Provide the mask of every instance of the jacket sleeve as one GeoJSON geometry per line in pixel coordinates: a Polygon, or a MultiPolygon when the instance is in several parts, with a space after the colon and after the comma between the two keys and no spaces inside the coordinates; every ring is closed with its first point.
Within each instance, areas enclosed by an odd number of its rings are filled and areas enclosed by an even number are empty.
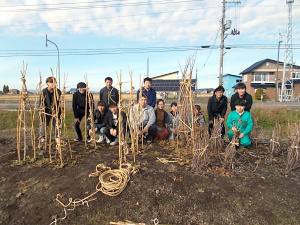
{"type": "Polygon", "coordinates": [[[149,120],[146,126],[149,128],[155,123],[156,119],[154,110],[152,107],[147,110],[149,114],[149,120]]]}
{"type": "Polygon", "coordinates": [[[155,89],[152,93],[151,98],[151,105],[149,106],[153,106],[151,107],[155,108],[156,102],[156,93],[155,89]]]}
{"type": "Polygon", "coordinates": [[[119,91],[116,89],[115,88],[116,92],[116,105],[118,105],[119,99],[119,91]]]}
{"type": "Polygon", "coordinates": [[[164,112],[164,122],[166,126],[169,122],[169,119],[168,114],[165,110],[164,112]]]}
{"type": "Polygon", "coordinates": [[[140,91],[139,89],[137,92],[137,103],[139,101],[139,97],[140,91]]]}
{"type": "Polygon", "coordinates": [[[209,118],[209,122],[210,121],[214,120],[214,118],[212,110],[212,98],[209,98],[207,106],[207,110],[209,118]]]}
{"type": "Polygon", "coordinates": [[[251,131],[253,127],[253,123],[251,114],[249,112],[248,116],[247,121],[248,119],[248,123],[246,128],[243,133],[245,134],[243,135],[248,135],[250,131],[251,131]]]}
{"type": "Polygon", "coordinates": [[[230,103],[231,111],[234,111],[235,109],[235,102],[236,100],[235,95],[234,93],[231,97],[230,103]]]}
{"type": "Polygon", "coordinates": [[[105,121],[106,127],[109,131],[112,127],[112,123],[111,119],[112,113],[110,112],[108,112],[105,117],[105,121]]]}
{"type": "Polygon", "coordinates": [[[101,88],[99,95],[99,100],[103,100],[103,92],[101,88]]]}
{"type": "Polygon", "coordinates": [[[250,111],[253,103],[253,101],[252,97],[249,93],[247,99],[247,104],[245,109],[246,111],[250,111]]]}
{"type": "Polygon", "coordinates": [[[228,106],[228,100],[226,96],[223,97],[225,97],[224,102],[225,100],[224,105],[224,106],[221,113],[221,118],[224,118],[225,117],[228,106]]]}
{"type": "Polygon", "coordinates": [[[77,96],[76,91],[73,95],[72,106],[75,119],[76,118],[80,117],[78,115],[77,105],[79,104],[77,104],[78,100],[77,101],[77,96]]]}
{"type": "Polygon", "coordinates": [[[226,123],[227,126],[230,130],[233,126],[232,119],[232,111],[228,116],[226,123]]]}

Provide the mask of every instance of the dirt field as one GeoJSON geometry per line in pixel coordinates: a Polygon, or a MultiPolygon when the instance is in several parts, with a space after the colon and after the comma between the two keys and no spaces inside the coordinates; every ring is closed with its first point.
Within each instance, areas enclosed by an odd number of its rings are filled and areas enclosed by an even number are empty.
{"type": "MultiPolygon", "coordinates": [[[[99,178],[89,178],[88,175],[94,171],[97,164],[102,163],[113,168],[118,168],[118,147],[101,144],[96,151],[91,145],[85,147],[83,143],[72,143],[73,159],[63,168],[58,169],[56,163],[50,164],[48,152],[44,150],[38,150],[38,161],[21,166],[16,165],[17,156],[14,135],[15,129],[0,131],[0,158],[1,180],[0,224],[55,224],[55,217],[58,224],[109,224],[109,222],[130,220],[136,223],[154,224],[153,220],[157,218],[160,224],[300,224],[300,207],[299,203],[300,185],[300,170],[295,170],[289,175],[284,174],[284,158],[281,154],[272,161],[266,160],[268,145],[259,144],[258,149],[253,146],[247,150],[238,152],[237,157],[240,162],[233,172],[225,171],[217,158],[205,171],[199,172],[191,170],[190,163],[190,157],[184,157],[182,162],[164,163],[158,161],[157,157],[172,160],[176,157],[177,149],[167,142],[152,144],[144,149],[136,157],[136,165],[139,165],[139,171],[130,177],[130,181],[124,191],[116,197],[110,197],[100,192],[95,195],[96,199],[66,212],[66,218],[63,207],[57,204],[55,199],[57,194],[61,194],[63,203],[68,203],[68,198],[81,199],[94,192],[99,178]]],[[[132,163],[132,156],[127,156],[128,161],[132,163]]]]}

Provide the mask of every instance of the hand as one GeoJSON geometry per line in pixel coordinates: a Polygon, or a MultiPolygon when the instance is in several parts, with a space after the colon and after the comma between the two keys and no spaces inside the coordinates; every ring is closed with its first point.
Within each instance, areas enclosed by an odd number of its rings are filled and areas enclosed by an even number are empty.
{"type": "Polygon", "coordinates": [[[142,134],[141,130],[140,132],[139,130],[137,133],[138,136],[141,136],[142,134]]]}
{"type": "Polygon", "coordinates": [[[79,118],[75,118],[74,120],[74,124],[78,123],[76,122],[80,123],[80,122],[79,118]]]}
{"type": "Polygon", "coordinates": [[[143,129],[143,133],[147,133],[149,130],[149,129],[146,125],[143,129]]]}
{"type": "Polygon", "coordinates": [[[233,132],[237,132],[237,131],[236,127],[233,127],[231,128],[233,132]]]}
{"type": "Polygon", "coordinates": [[[211,120],[210,119],[209,124],[213,124],[213,120],[211,120]]]}
{"type": "Polygon", "coordinates": [[[242,133],[240,133],[239,137],[240,139],[244,137],[244,134],[242,133]]]}
{"type": "Polygon", "coordinates": [[[220,118],[219,120],[220,122],[224,122],[224,118],[220,118]]]}
{"type": "Polygon", "coordinates": [[[110,134],[113,136],[117,136],[117,130],[115,129],[110,129],[110,134]]]}
{"type": "Polygon", "coordinates": [[[159,127],[157,127],[157,131],[160,132],[162,132],[162,129],[159,127]]]}

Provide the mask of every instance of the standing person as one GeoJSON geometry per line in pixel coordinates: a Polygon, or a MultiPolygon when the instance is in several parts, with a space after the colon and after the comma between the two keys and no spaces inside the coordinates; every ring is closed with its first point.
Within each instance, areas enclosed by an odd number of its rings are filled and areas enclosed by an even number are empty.
{"type": "Polygon", "coordinates": [[[166,127],[166,123],[167,125],[169,123],[169,119],[168,114],[164,109],[165,104],[163,100],[161,99],[160,98],[157,102],[157,108],[155,111],[155,115],[156,119],[155,124],[157,128],[157,129],[153,142],[155,142],[158,140],[167,140],[169,136],[169,131],[166,127]]]}
{"type": "MultiPolygon", "coordinates": [[[[95,134],[98,134],[99,136],[99,140],[96,142],[101,143],[104,141],[104,131],[106,127],[105,126],[105,117],[108,111],[108,109],[107,109],[104,101],[103,100],[99,100],[97,104],[97,108],[94,112],[93,114],[93,118],[92,118],[95,124],[95,134]]],[[[88,140],[93,134],[93,132],[91,128],[90,119],[88,122],[88,140]]]]}
{"type": "Polygon", "coordinates": [[[246,85],[243,83],[238,83],[236,88],[237,90],[237,92],[231,96],[230,107],[231,105],[231,111],[235,111],[236,110],[235,105],[236,100],[239,99],[239,98],[244,100],[246,105],[245,106],[245,110],[249,112],[252,106],[253,101],[252,96],[248,93],[246,91],[246,85]]]}
{"type": "Polygon", "coordinates": [[[245,110],[246,104],[246,102],[242,99],[240,98],[236,100],[235,105],[236,110],[231,112],[228,116],[228,118],[226,124],[229,129],[228,134],[230,140],[232,139],[234,132],[238,132],[238,137],[240,140],[240,147],[247,146],[251,145],[251,141],[248,135],[250,131],[251,131],[253,127],[253,123],[252,118],[250,112],[249,112],[245,110]]]}
{"type": "Polygon", "coordinates": [[[76,141],[82,141],[82,133],[80,129],[80,123],[83,117],[85,116],[86,121],[87,120],[89,113],[90,110],[92,110],[93,112],[94,104],[92,100],[92,105],[89,104],[89,100],[85,98],[87,98],[88,97],[86,93],[86,84],[83,82],[81,82],[77,84],[77,87],[78,91],[76,91],[73,95],[72,105],[74,116],[74,124],[75,130],[77,134],[77,138],[73,140],[76,141]],[[84,114],[87,113],[86,115],[84,114]]]}
{"type": "Polygon", "coordinates": [[[137,132],[138,136],[142,136],[143,134],[147,134],[145,142],[146,141],[149,145],[152,141],[152,139],[155,135],[156,130],[155,121],[156,121],[155,114],[153,107],[147,105],[147,96],[143,94],[139,100],[138,104],[135,105],[130,111],[130,118],[131,128],[135,130],[135,123],[137,126],[137,132]]]}
{"type": "MultiPolygon", "coordinates": [[[[156,100],[156,91],[151,87],[152,81],[152,79],[148,77],[147,77],[145,78],[144,79],[144,87],[142,89],[142,94],[146,95],[147,99],[147,105],[152,106],[150,107],[155,108],[156,100]]],[[[140,92],[140,90],[138,90],[137,93],[137,102],[139,102],[140,92]]]]}
{"type": "MultiPolygon", "coordinates": [[[[116,145],[118,142],[118,131],[119,117],[119,113],[118,106],[115,104],[111,103],[109,107],[109,110],[107,114],[105,119],[105,123],[106,129],[104,129],[104,135],[105,133],[107,143],[111,145],[116,145]]],[[[125,137],[126,129],[126,124],[127,126],[126,119],[127,121],[126,114],[122,111],[121,111],[122,123],[122,129],[124,137],[125,137]]]]}
{"type": "Polygon", "coordinates": [[[112,88],[113,80],[111,77],[106,77],[105,80],[105,87],[100,90],[100,96],[99,100],[103,100],[105,103],[108,109],[110,104],[116,104],[117,106],[119,99],[119,93],[117,89],[113,87],[112,88]]]}
{"type": "Polygon", "coordinates": [[[52,121],[52,125],[55,131],[55,135],[57,138],[56,120],[53,116],[55,112],[55,110],[58,110],[59,115],[57,116],[60,117],[60,112],[61,114],[60,105],[60,100],[61,92],[57,87],[56,79],[55,78],[51,76],[46,79],[46,83],[48,87],[42,90],[39,103],[40,107],[44,107],[44,113],[40,116],[42,116],[41,121],[42,121],[41,126],[41,142],[43,143],[45,140],[45,130],[48,125],[49,125],[50,121],[51,119],[52,121]],[[54,92],[56,88],[56,93],[54,93],[54,92]],[[44,122],[46,122],[46,127],[44,123],[44,122]],[[53,95],[56,94],[57,95],[55,96],[53,95]]]}
{"type": "Polygon", "coordinates": [[[222,128],[221,132],[222,138],[223,138],[225,134],[224,119],[227,109],[228,105],[227,98],[224,94],[223,96],[225,90],[224,90],[223,86],[219,85],[214,91],[213,96],[209,98],[207,108],[209,119],[209,133],[211,136],[211,130],[213,129],[214,125],[214,119],[219,119],[219,120],[221,123],[222,128]]]}
{"type": "Polygon", "coordinates": [[[177,111],[177,104],[178,103],[174,102],[172,103],[171,104],[171,110],[169,114],[168,115],[169,119],[168,120],[169,136],[168,139],[170,140],[174,139],[177,135],[178,132],[179,122],[180,117],[178,112],[177,111]]]}

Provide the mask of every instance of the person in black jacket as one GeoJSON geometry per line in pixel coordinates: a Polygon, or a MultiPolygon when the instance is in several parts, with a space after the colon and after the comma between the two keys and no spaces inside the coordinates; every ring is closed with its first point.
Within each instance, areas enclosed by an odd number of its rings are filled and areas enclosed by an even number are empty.
{"type": "Polygon", "coordinates": [[[51,76],[46,79],[46,83],[48,87],[42,90],[39,103],[40,107],[44,107],[44,111],[41,115],[41,122],[42,120],[41,127],[41,142],[45,142],[45,130],[48,125],[49,125],[50,121],[51,119],[52,121],[52,125],[55,131],[57,137],[56,121],[53,115],[57,110],[60,118],[61,109],[60,111],[60,100],[61,92],[58,88],[57,90],[56,80],[55,78],[51,76]],[[45,121],[46,123],[46,128],[45,125],[45,121]]]}
{"type": "Polygon", "coordinates": [[[227,109],[228,105],[227,98],[224,94],[223,96],[225,90],[224,90],[223,86],[219,85],[214,91],[214,92],[213,96],[209,98],[207,108],[209,119],[209,133],[211,136],[211,132],[214,126],[214,119],[219,119],[222,125],[222,127],[221,134],[223,138],[225,134],[224,119],[227,109]]]}
{"type": "Polygon", "coordinates": [[[240,98],[244,100],[246,103],[245,111],[251,112],[250,111],[253,102],[252,97],[249,93],[246,92],[246,85],[243,83],[238,83],[236,88],[237,90],[237,92],[231,96],[230,107],[231,107],[231,111],[235,111],[236,110],[235,105],[236,100],[240,98]]]}
{"type": "MultiPolygon", "coordinates": [[[[109,145],[110,142],[110,145],[116,145],[118,142],[118,126],[119,112],[118,107],[117,105],[112,103],[109,107],[110,110],[109,111],[106,116],[105,120],[106,128],[104,131],[104,133],[107,139],[106,140],[109,145]]],[[[127,121],[126,123],[127,119],[126,114],[122,111],[121,110],[123,135],[125,136],[127,121]]]]}
{"type": "MultiPolygon", "coordinates": [[[[97,109],[94,111],[92,120],[93,118],[95,129],[95,134],[98,134],[99,136],[99,140],[96,142],[101,143],[104,141],[105,120],[105,117],[108,111],[108,109],[107,109],[104,101],[103,100],[99,100],[97,104],[97,109]]],[[[89,137],[93,135],[93,132],[91,128],[90,120],[88,120],[88,126],[87,124],[88,130],[88,135],[87,139],[89,140],[91,138],[89,137]]]]}
{"type": "Polygon", "coordinates": [[[112,88],[113,79],[110,77],[106,77],[105,80],[105,87],[100,90],[100,97],[99,99],[104,101],[108,109],[111,104],[116,104],[117,106],[119,99],[119,93],[117,89],[113,87],[112,88]]]}
{"type": "MultiPolygon", "coordinates": [[[[91,106],[89,103],[88,97],[86,93],[86,84],[82,82],[81,82],[77,84],[77,87],[78,91],[73,94],[72,106],[75,119],[74,120],[74,124],[75,130],[77,134],[78,138],[73,140],[76,141],[82,141],[82,134],[80,128],[80,123],[83,117],[87,118],[89,114],[89,110],[93,110],[94,103],[92,102],[91,106]],[[86,115],[84,114],[87,113],[86,115]]],[[[93,98],[92,94],[91,95],[93,98]]]]}

